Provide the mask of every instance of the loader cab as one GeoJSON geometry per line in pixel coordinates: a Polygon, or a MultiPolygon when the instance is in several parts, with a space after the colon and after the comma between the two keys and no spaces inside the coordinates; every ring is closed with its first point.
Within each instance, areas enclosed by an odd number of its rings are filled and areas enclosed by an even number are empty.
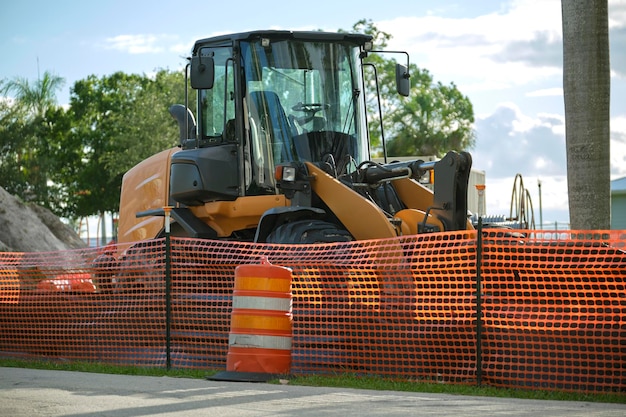
{"type": "MultiPolygon", "coordinates": [[[[313,32],[257,31],[200,40],[194,46],[190,72],[192,87],[198,89],[197,138],[181,140],[183,151],[175,154],[171,164],[175,172],[177,159],[185,159],[185,149],[204,154],[193,164],[220,165],[220,173],[213,172],[212,178],[205,180],[204,188],[216,188],[218,192],[200,192],[199,203],[217,199],[232,199],[238,196],[278,194],[274,172],[276,166],[296,161],[325,163],[340,173],[349,173],[369,157],[369,145],[363,88],[362,67],[365,46],[372,38],[365,35],[313,32]]],[[[192,200],[183,198],[186,204],[192,200]]]]}

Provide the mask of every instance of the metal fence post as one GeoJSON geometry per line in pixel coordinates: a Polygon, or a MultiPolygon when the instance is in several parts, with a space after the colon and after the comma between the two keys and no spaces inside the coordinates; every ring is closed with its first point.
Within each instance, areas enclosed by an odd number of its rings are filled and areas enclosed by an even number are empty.
{"type": "Polygon", "coordinates": [[[166,335],[166,369],[171,370],[171,251],[170,228],[170,218],[171,207],[167,206],[164,207],[165,217],[165,293],[166,335]]]}
{"type": "Polygon", "coordinates": [[[482,279],[481,275],[483,248],[482,246],[483,242],[483,233],[482,217],[478,218],[477,235],[476,271],[476,364],[477,368],[476,373],[478,387],[482,385],[482,335],[483,331],[482,320],[482,279]]]}

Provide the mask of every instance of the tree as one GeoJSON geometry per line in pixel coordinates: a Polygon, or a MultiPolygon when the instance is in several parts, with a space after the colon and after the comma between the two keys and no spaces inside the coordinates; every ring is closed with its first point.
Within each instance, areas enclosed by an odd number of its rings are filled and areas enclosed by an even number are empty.
{"type": "MultiPolygon", "coordinates": [[[[460,92],[454,83],[446,86],[440,82],[435,83],[432,75],[425,69],[421,69],[413,64],[409,65],[411,91],[408,98],[400,97],[395,90],[395,71],[396,61],[376,53],[368,55],[368,62],[375,66],[380,95],[385,98],[381,101],[383,120],[383,130],[385,135],[388,155],[393,156],[433,155],[442,157],[448,150],[466,150],[474,146],[475,138],[473,128],[474,118],[473,107],[469,99],[460,92]]],[[[353,27],[354,31],[374,36],[374,50],[384,50],[392,38],[390,34],[378,30],[370,20],[360,20],[353,27]]],[[[373,149],[382,145],[378,105],[378,98],[370,96],[367,103],[370,122],[370,140],[373,149]]],[[[375,77],[369,77],[370,91],[376,91],[375,77]]]]}
{"type": "Polygon", "coordinates": [[[51,208],[57,206],[57,195],[51,185],[51,174],[54,170],[55,160],[53,152],[54,146],[51,140],[50,133],[57,128],[56,123],[58,118],[63,116],[64,110],[56,106],[56,93],[63,85],[64,79],[47,71],[32,85],[27,79],[19,77],[0,82],[0,93],[6,97],[13,94],[13,99],[5,99],[0,108],[0,148],[2,152],[0,156],[0,181],[7,191],[24,199],[51,208]]]}
{"type": "Polygon", "coordinates": [[[23,138],[27,136],[27,128],[28,124],[23,111],[16,105],[5,99],[0,101],[0,183],[5,190],[10,193],[16,195],[22,195],[27,187],[27,181],[21,168],[23,161],[22,155],[26,147],[23,138]]]}
{"type": "Polygon", "coordinates": [[[610,68],[608,36],[608,7],[607,0],[562,0],[563,60],[563,81],[565,112],[568,191],[571,228],[577,230],[605,230],[610,228],[610,68]]]}
{"type": "Polygon", "coordinates": [[[33,85],[26,78],[18,77],[3,83],[1,91],[3,96],[10,95],[12,92],[16,101],[16,105],[26,110],[26,114],[31,118],[43,117],[48,109],[56,104],[56,93],[64,85],[65,81],[63,78],[45,70],[42,78],[39,78],[33,85]]]}
{"type": "Polygon", "coordinates": [[[0,100],[0,182],[8,192],[50,208],[57,214],[71,219],[118,210],[122,175],[134,165],[149,156],[178,143],[178,127],[167,111],[170,104],[184,102],[184,74],[161,70],[151,77],[120,72],[100,78],[93,76],[77,81],[71,90],[70,106],[67,111],[55,105],[55,93],[64,80],[47,72],[34,85],[21,78],[0,81],[0,91],[3,95],[14,94],[14,99],[0,100]]]}
{"type": "Polygon", "coordinates": [[[175,121],[169,116],[168,108],[171,104],[184,102],[184,74],[161,70],[152,78],[145,76],[119,72],[99,78],[90,76],[75,83],[70,98],[70,116],[72,120],[72,129],[66,138],[68,150],[81,150],[75,155],[65,155],[65,159],[72,158],[76,161],[73,167],[66,170],[63,180],[69,199],[65,214],[71,218],[118,211],[122,176],[130,168],[147,157],[178,143],[178,131],[175,121]]]}
{"type": "Polygon", "coordinates": [[[387,110],[387,123],[386,130],[393,135],[393,140],[389,141],[388,154],[392,156],[428,155],[442,156],[450,150],[466,150],[474,146],[475,138],[473,128],[474,118],[473,107],[468,98],[461,93],[453,83],[447,86],[439,82],[434,83],[432,77],[428,71],[411,65],[410,70],[412,83],[411,94],[409,98],[401,100],[399,104],[387,110]]]}

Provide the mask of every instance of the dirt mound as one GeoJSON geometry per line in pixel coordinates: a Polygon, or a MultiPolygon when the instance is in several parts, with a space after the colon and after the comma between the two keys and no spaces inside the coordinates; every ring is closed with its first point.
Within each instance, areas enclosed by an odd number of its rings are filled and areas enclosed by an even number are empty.
{"type": "Polygon", "coordinates": [[[0,251],[33,252],[61,251],[71,249],[83,248],[87,246],[72,229],[47,209],[30,203],[25,203],[10,194],[0,187],[0,230],[0,251]]]}

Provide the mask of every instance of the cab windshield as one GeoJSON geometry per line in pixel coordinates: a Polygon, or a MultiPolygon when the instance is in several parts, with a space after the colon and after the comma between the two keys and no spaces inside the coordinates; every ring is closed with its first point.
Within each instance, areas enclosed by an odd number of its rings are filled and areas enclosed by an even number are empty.
{"type": "Polygon", "coordinates": [[[349,170],[356,164],[368,158],[367,140],[359,140],[366,137],[365,121],[360,119],[362,100],[359,89],[361,73],[358,56],[359,48],[352,44],[289,40],[269,41],[260,40],[241,44],[243,66],[245,73],[245,100],[249,116],[253,152],[266,158],[271,166],[284,162],[295,161],[330,162],[341,171],[349,170]],[[263,150],[263,146],[271,148],[263,150]]]}

